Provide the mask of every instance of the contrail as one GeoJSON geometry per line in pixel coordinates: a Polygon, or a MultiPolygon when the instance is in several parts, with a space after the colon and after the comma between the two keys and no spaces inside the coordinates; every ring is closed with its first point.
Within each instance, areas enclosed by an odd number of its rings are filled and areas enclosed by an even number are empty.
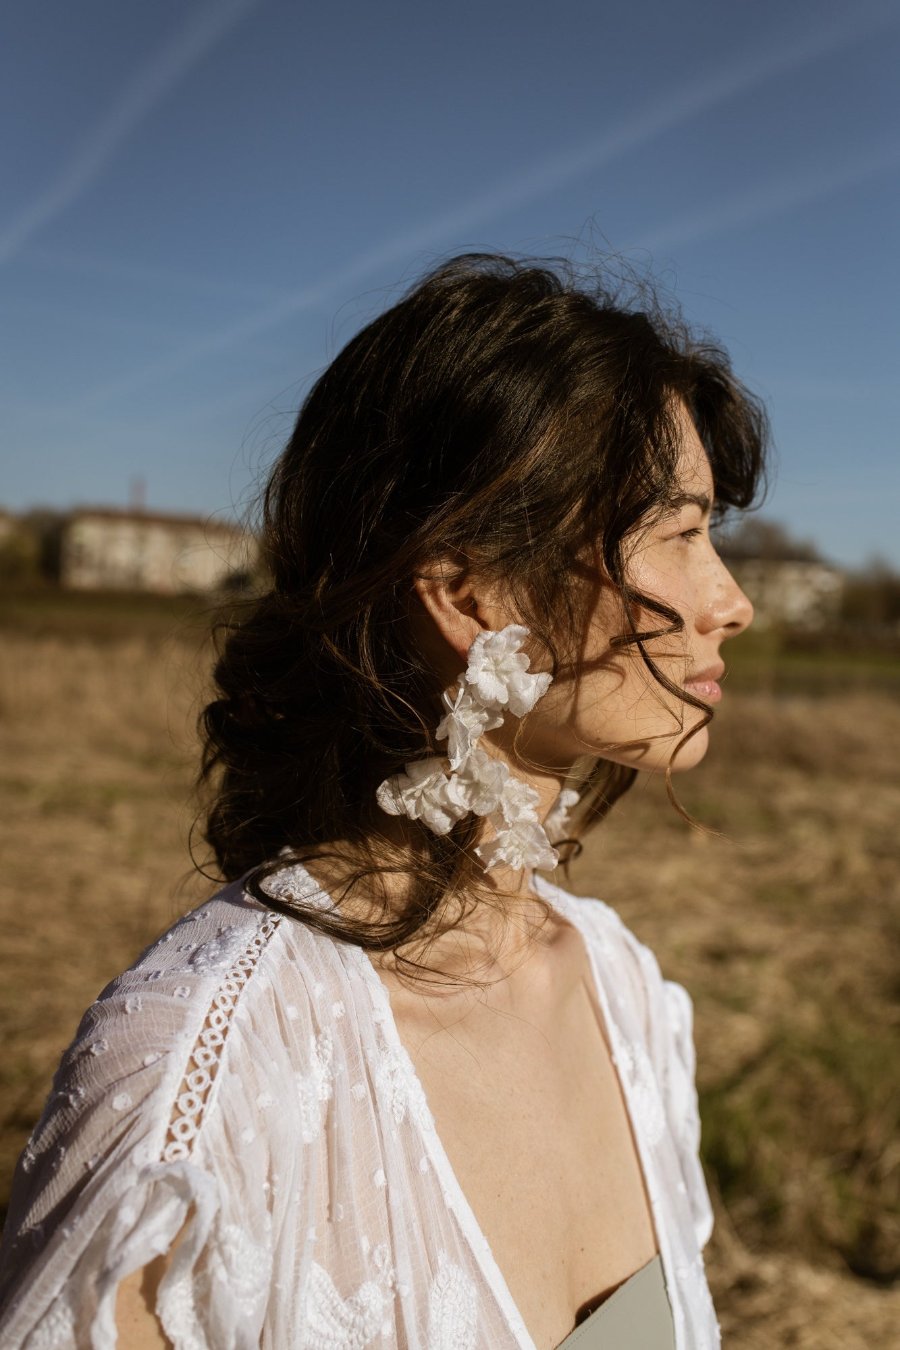
{"type": "Polygon", "coordinates": [[[0,232],[0,264],[7,262],[41,229],[68,208],[92,184],[135,129],[164,98],[176,83],[256,4],[258,0],[216,0],[191,18],[182,30],[138,72],[137,77],[124,89],[103,120],[87,135],[59,175],[0,232]]]}
{"type": "Polygon", "coordinates": [[[422,250],[434,247],[545,196],[557,188],[611,162],[734,97],[817,60],[898,21],[896,6],[880,4],[857,8],[850,17],[778,47],[690,81],[644,111],[581,146],[549,156],[524,173],[509,176],[489,192],[475,197],[455,210],[440,213],[354,256],[340,269],[315,284],[300,288],[224,327],[195,340],[121,378],[88,392],[78,407],[92,407],[118,395],[129,394],[149,382],[175,374],[191,364],[241,343],[332,297],[335,293],[422,250]]]}
{"type": "Polygon", "coordinates": [[[629,247],[652,252],[688,245],[737,227],[760,223],[793,209],[830,196],[889,170],[900,166],[900,143],[893,141],[859,153],[841,163],[811,170],[800,169],[745,189],[717,205],[689,212],[634,241],[629,247]]]}
{"type": "Polygon", "coordinates": [[[391,262],[413,248],[431,246],[445,236],[458,233],[538,199],[569,182],[611,162],[738,95],[824,57],[884,27],[895,27],[900,21],[896,5],[879,5],[858,8],[849,19],[827,26],[777,50],[759,54],[681,86],[653,106],[605,134],[571,150],[549,156],[527,172],[501,181],[499,186],[456,211],[436,217],[396,241],[391,262]]]}

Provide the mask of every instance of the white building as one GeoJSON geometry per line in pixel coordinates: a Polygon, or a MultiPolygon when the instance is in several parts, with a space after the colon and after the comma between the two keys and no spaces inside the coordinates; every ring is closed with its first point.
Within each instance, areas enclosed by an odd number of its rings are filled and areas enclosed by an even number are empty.
{"type": "Polygon", "coordinates": [[[806,560],[746,559],[726,559],[728,566],[754,605],[756,626],[760,628],[776,625],[799,630],[816,631],[829,627],[839,619],[845,578],[840,570],[819,561],[806,560]]]}
{"type": "Polygon", "coordinates": [[[73,511],[62,528],[60,575],[63,586],[78,589],[123,589],[161,593],[208,592],[234,585],[253,571],[259,558],[255,538],[239,526],[210,519],[107,508],[84,508],[73,511]]]}

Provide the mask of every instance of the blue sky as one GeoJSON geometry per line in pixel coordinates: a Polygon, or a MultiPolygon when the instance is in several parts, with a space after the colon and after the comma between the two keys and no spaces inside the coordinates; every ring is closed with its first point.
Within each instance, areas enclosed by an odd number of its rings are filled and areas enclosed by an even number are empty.
{"type": "Polygon", "coordinates": [[[425,266],[470,248],[569,256],[586,265],[605,249],[654,274],[696,324],[710,328],[729,347],[736,369],[768,402],[779,452],[767,513],[848,565],[878,554],[900,566],[900,382],[897,371],[900,336],[900,7],[866,0],[629,0],[566,0],[531,6],[497,1],[299,4],[298,0],[78,0],[9,0],[0,19],[0,176],[0,432],[0,505],[127,504],[133,480],[145,480],[148,506],[229,516],[242,511],[285,437],[307,384],[360,325],[391,302],[425,266]]]}

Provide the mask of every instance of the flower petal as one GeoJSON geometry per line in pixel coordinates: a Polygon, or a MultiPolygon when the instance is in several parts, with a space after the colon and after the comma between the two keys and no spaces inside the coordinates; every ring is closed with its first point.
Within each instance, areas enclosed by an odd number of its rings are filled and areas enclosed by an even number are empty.
{"type": "Polygon", "coordinates": [[[474,748],[463,765],[451,777],[451,789],[455,799],[468,810],[480,816],[488,815],[497,810],[505,785],[509,777],[509,769],[503,762],[495,759],[479,748],[474,748]]]}
{"type": "Polygon", "coordinates": [[[564,788],[560,793],[543,823],[545,831],[550,839],[555,841],[564,837],[568,828],[569,817],[572,809],[578,802],[580,798],[579,790],[568,788],[564,788]]]}
{"type": "Polygon", "coordinates": [[[482,702],[490,706],[508,707],[517,716],[525,715],[546,690],[551,681],[551,675],[544,673],[528,673],[529,658],[520,650],[530,630],[521,625],[509,625],[498,632],[482,632],[475,638],[470,649],[465,679],[482,702]]]}

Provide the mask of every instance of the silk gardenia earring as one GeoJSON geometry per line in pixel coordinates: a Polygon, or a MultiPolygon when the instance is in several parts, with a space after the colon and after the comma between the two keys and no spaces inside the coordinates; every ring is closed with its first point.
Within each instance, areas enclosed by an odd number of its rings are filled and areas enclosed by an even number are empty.
{"type": "MultiPolygon", "coordinates": [[[[386,779],[375,793],[379,805],[387,814],[418,820],[441,836],[470,812],[489,819],[496,836],[475,849],[487,871],[500,865],[522,868],[553,869],[559,858],[537,813],[539,793],[476,745],[481,735],[502,725],[507,710],[519,718],[529,712],[551,684],[552,676],[528,671],[529,658],[520,650],[530,630],[520,625],[510,625],[498,632],[488,631],[478,634],[468,651],[468,666],[454,695],[449,687],[441,696],[446,712],[436,731],[437,740],[446,740],[450,774],[439,756],[405,764],[405,772],[386,779]]],[[[557,836],[564,831],[567,811],[579,794],[564,789],[546,822],[557,836]]]]}

